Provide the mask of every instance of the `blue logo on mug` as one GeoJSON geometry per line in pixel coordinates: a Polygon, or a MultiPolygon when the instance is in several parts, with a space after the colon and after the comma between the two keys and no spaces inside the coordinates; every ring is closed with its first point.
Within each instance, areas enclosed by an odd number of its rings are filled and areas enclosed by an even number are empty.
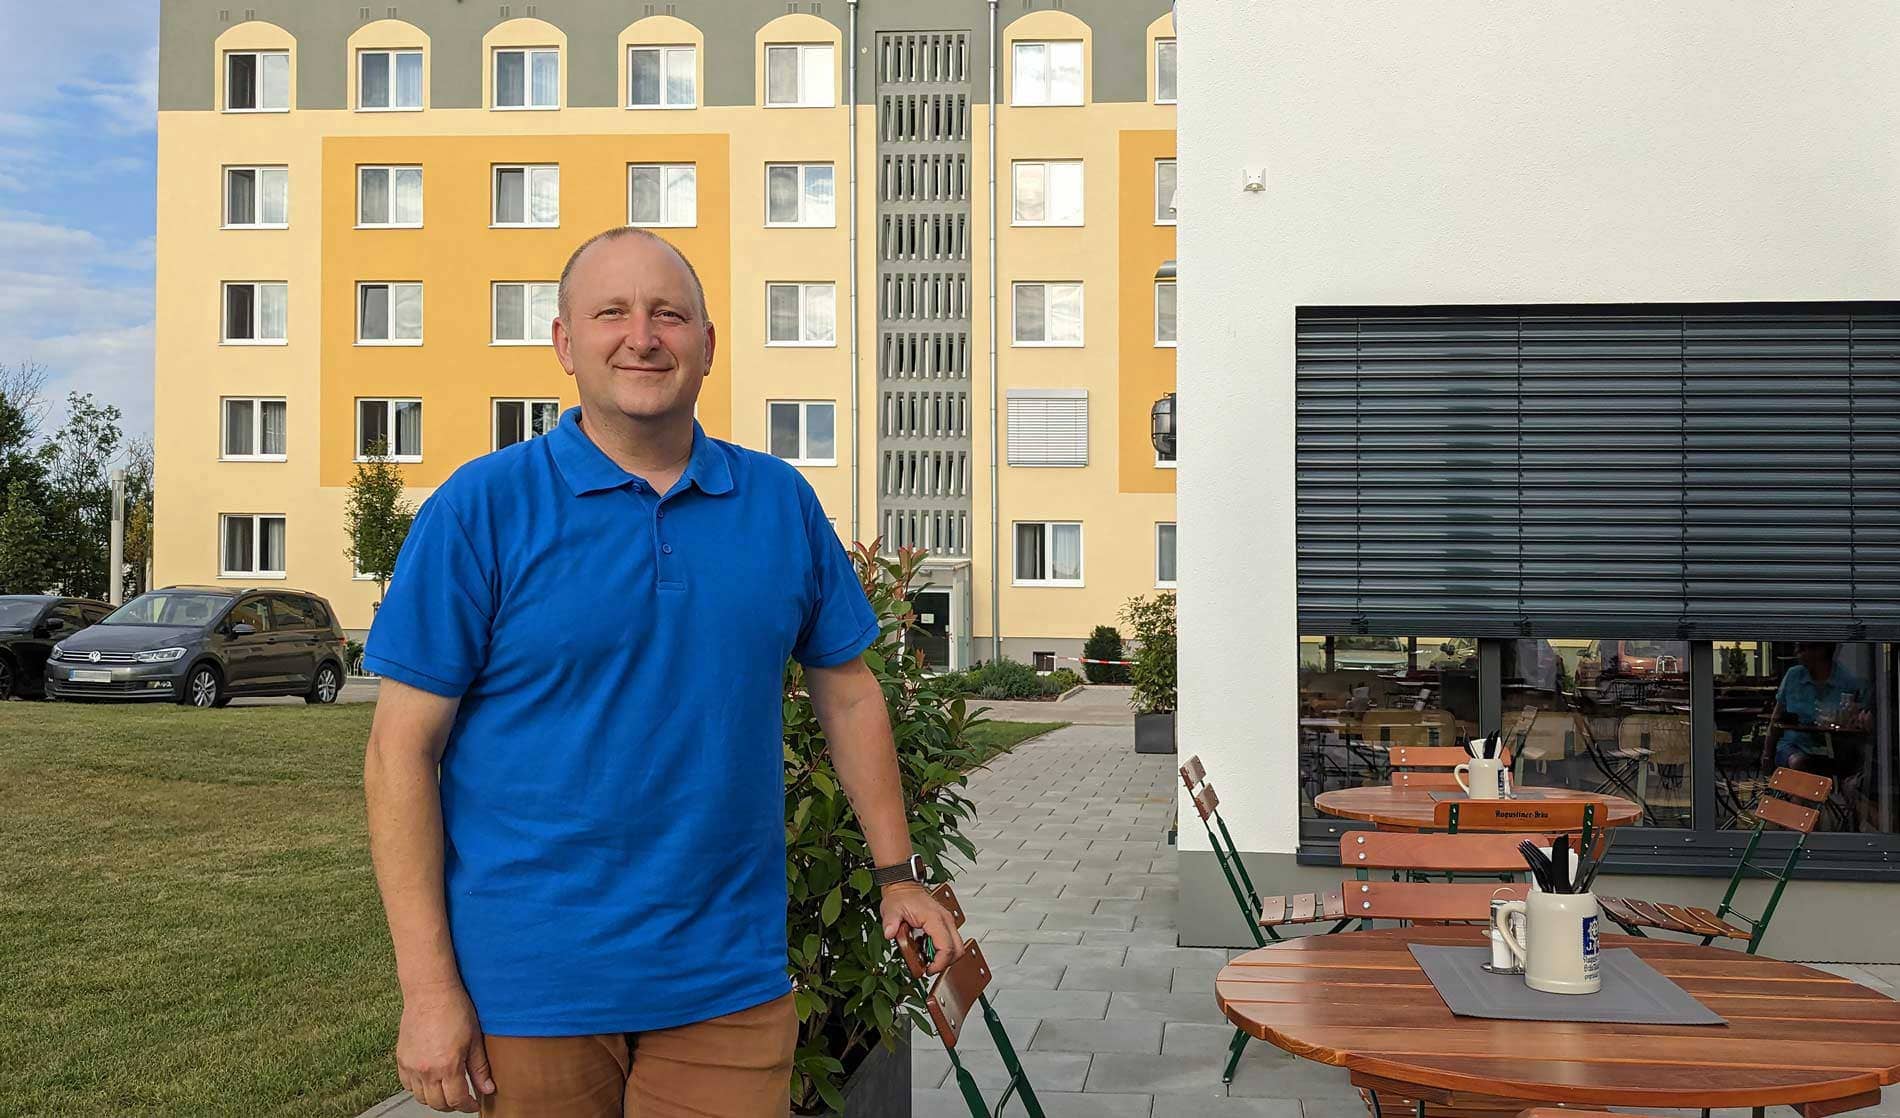
{"type": "Polygon", "coordinates": [[[1583,953],[1586,958],[1597,956],[1599,950],[1598,917],[1594,916],[1589,916],[1582,919],[1583,953]]]}

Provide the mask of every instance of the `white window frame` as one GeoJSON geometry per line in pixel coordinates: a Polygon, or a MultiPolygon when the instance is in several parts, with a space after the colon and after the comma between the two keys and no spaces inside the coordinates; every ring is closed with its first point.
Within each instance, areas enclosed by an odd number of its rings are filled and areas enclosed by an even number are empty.
{"type": "MultiPolygon", "coordinates": [[[[412,170],[422,176],[424,167],[414,164],[366,164],[357,166],[355,212],[357,229],[417,229],[423,227],[423,221],[409,222],[386,221],[366,223],[362,221],[363,179],[366,172],[380,171],[387,174],[389,181],[389,212],[393,215],[396,211],[396,176],[398,172],[412,170]]],[[[422,209],[422,199],[418,199],[418,210],[422,209]]],[[[426,175],[424,181],[424,197],[426,200],[426,175]]]]}
{"type": "Polygon", "coordinates": [[[527,228],[558,228],[560,224],[560,164],[496,164],[491,166],[491,228],[504,229],[527,228]],[[499,219],[500,177],[504,171],[521,171],[523,176],[523,220],[519,222],[504,222],[499,219]],[[536,172],[553,172],[555,183],[555,219],[551,222],[537,222],[532,219],[533,182],[536,172]]]}
{"type": "Polygon", "coordinates": [[[1021,40],[1011,44],[1010,65],[1011,107],[1075,107],[1084,105],[1087,100],[1088,68],[1087,52],[1081,40],[1055,39],[1051,40],[1021,40]],[[1055,93],[1053,78],[1053,48],[1058,46],[1072,46],[1079,55],[1081,75],[1075,101],[1053,101],[1055,93]],[[1027,48],[1042,48],[1045,56],[1045,73],[1050,79],[1046,92],[1050,100],[1025,100],[1024,84],[1020,80],[1021,68],[1019,62],[1021,52],[1027,48]]]}
{"type": "Polygon", "coordinates": [[[282,396],[228,396],[219,398],[219,460],[239,462],[287,462],[288,431],[286,429],[286,452],[278,454],[261,453],[257,449],[261,444],[263,430],[262,419],[262,406],[266,403],[285,403],[287,417],[287,398],[282,396]],[[252,415],[252,452],[247,454],[234,454],[229,452],[229,406],[232,402],[249,404],[252,415]]]}
{"type": "Polygon", "coordinates": [[[504,46],[492,48],[490,68],[490,111],[551,111],[560,109],[561,50],[557,47],[504,46]],[[501,105],[500,100],[499,58],[505,54],[521,54],[523,58],[523,105],[501,105]],[[534,55],[553,54],[556,60],[556,102],[552,104],[536,104],[532,102],[534,82],[533,77],[534,55]]]}
{"type": "Polygon", "coordinates": [[[559,423],[560,401],[556,398],[520,397],[491,398],[491,452],[504,449],[499,442],[499,407],[504,404],[520,404],[523,408],[523,437],[519,442],[526,442],[538,437],[532,433],[532,414],[535,405],[553,405],[556,412],[556,423],[559,423]]]}
{"type": "Polygon", "coordinates": [[[830,43],[774,43],[765,45],[764,76],[765,80],[763,102],[766,108],[827,108],[836,106],[838,99],[836,70],[837,66],[837,47],[830,43]],[[796,100],[787,102],[771,100],[771,60],[775,51],[792,51],[796,60],[796,72],[798,79],[798,95],[796,100]],[[812,100],[812,91],[805,88],[806,67],[805,54],[815,51],[823,51],[828,59],[826,87],[823,100],[812,100]]]}
{"type": "Polygon", "coordinates": [[[1080,159],[1033,159],[1012,161],[1010,177],[1010,203],[1011,225],[1021,227],[1080,227],[1086,225],[1086,181],[1085,162],[1080,159]],[[1077,200],[1077,219],[1072,222],[1045,220],[1038,221],[1018,217],[1019,175],[1022,169],[1028,167],[1042,167],[1044,177],[1044,205],[1046,214],[1052,211],[1050,185],[1052,178],[1049,168],[1073,166],[1078,169],[1078,176],[1082,181],[1082,197],[1077,200]]]}
{"type": "Polygon", "coordinates": [[[532,304],[529,288],[540,287],[554,288],[558,293],[558,283],[550,281],[493,281],[491,285],[491,346],[552,346],[551,329],[548,335],[540,338],[498,339],[498,292],[501,287],[512,286],[523,288],[522,301],[524,319],[522,333],[526,336],[530,324],[527,320],[532,304]]]}
{"type": "Polygon", "coordinates": [[[222,228],[237,230],[280,230],[289,228],[289,168],[285,165],[253,164],[249,165],[227,165],[222,168],[222,228]],[[247,171],[253,173],[253,188],[255,195],[260,201],[257,207],[261,213],[261,182],[259,178],[263,172],[282,172],[285,179],[285,221],[280,223],[267,222],[235,223],[231,220],[231,180],[234,173],[247,171]]]}
{"type": "Polygon", "coordinates": [[[697,47],[691,44],[633,44],[628,47],[626,107],[631,110],[690,110],[698,107],[697,47]],[[634,101],[634,57],[641,52],[651,52],[659,55],[661,68],[660,91],[661,101],[653,105],[634,101]],[[667,103],[667,76],[674,65],[679,52],[684,52],[688,69],[693,76],[693,96],[691,102],[684,104],[667,103]]]}
{"type": "Polygon", "coordinates": [[[1153,314],[1154,342],[1155,348],[1178,348],[1178,289],[1176,280],[1155,280],[1154,285],[1153,314]],[[1163,287],[1174,290],[1176,295],[1175,338],[1165,339],[1160,335],[1159,295],[1163,287]]]}
{"type": "Polygon", "coordinates": [[[379,286],[385,288],[386,309],[385,313],[392,335],[395,331],[395,289],[399,287],[413,287],[417,290],[418,303],[422,300],[422,283],[418,281],[360,280],[356,285],[356,345],[370,347],[390,347],[419,346],[423,344],[423,338],[419,336],[413,339],[401,339],[392,337],[387,339],[368,339],[363,336],[362,306],[363,292],[364,287],[379,286]]]}
{"type": "Polygon", "coordinates": [[[220,287],[220,344],[230,346],[284,346],[288,344],[288,324],[289,310],[287,281],[223,281],[220,287]],[[261,289],[267,287],[282,287],[285,294],[285,338],[233,338],[229,336],[230,324],[228,318],[229,307],[228,288],[249,286],[259,290],[253,293],[254,318],[261,323],[261,315],[257,312],[261,304],[261,289]]]}
{"type": "Polygon", "coordinates": [[[1153,180],[1154,188],[1154,226],[1174,226],[1178,224],[1178,214],[1163,215],[1164,208],[1168,210],[1175,210],[1174,206],[1168,206],[1162,195],[1160,183],[1160,171],[1164,166],[1174,168],[1176,173],[1176,190],[1170,194],[1170,199],[1178,193],[1178,160],[1174,158],[1155,159],[1153,180]]]}
{"type": "Polygon", "coordinates": [[[793,405],[798,409],[799,454],[793,458],[780,459],[791,465],[811,467],[834,467],[838,465],[836,454],[838,437],[837,418],[837,405],[835,400],[772,399],[766,402],[766,450],[771,454],[772,410],[775,406],[793,405]],[[814,408],[826,408],[831,410],[833,425],[833,455],[829,458],[814,458],[809,453],[809,427],[808,412],[814,408]]]}
{"type": "Polygon", "coordinates": [[[1176,459],[1163,459],[1160,454],[1159,450],[1155,450],[1155,468],[1162,469],[1175,469],[1178,465],[1178,453],[1176,459]]]}
{"type": "Polygon", "coordinates": [[[286,568],[288,564],[288,545],[287,516],[283,514],[243,514],[221,513],[218,520],[216,545],[220,578],[269,579],[286,579],[287,570],[262,570],[261,558],[263,538],[262,523],[267,520],[279,520],[284,522],[284,556],[286,568]],[[252,570],[231,571],[225,568],[227,523],[234,519],[247,519],[252,521],[252,570]]]}
{"type": "Polygon", "coordinates": [[[768,162],[765,166],[765,225],[769,228],[837,228],[837,172],[835,163],[825,162],[768,162]],[[798,183],[797,194],[800,219],[790,222],[771,220],[771,206],[770,183],[773,169],[796,168],[798,183]],[[826,168],[832,173],[833,195],[830,220],[822,222],[809,220],[806,213],[807,205],[807,186],[809,174],[814,168],[826,168]]]}
{"type": "Polygon", "coordinates": [[[806,348],[836,348],[838,336],[836,282],[783,281],[766,283],[765,333],[767,347],[806,348]],[[780,287],[796,287],[799,292],[799,340],[773,340],[771,336],[771,290],[780,287]],[[808,325],[807,315],[809,292],[821,288],[829,289],[832,295],[833,315],[832,337],[828,340],[812,340],[806,337],[808,325]]]}
{"type": "Polygon", "coordinates": [[[224,55],[223,90],[223,103],[219,108],[226,113],[289,113],[293,91],[294,81],[290,71],[290,51],[279,49],[227,50],[224,55]],[[276,107],[232,108],[230,104],[232,60],[241,56],[252,56],[257,58],[257,86],[260,102],[264,91],[262,59],[267,56],[282,56],[286,61],[286,105],[276,107]]]}
{"type": "Polygon", "coordinates": [[[1019,280],[1011,283],[1010,307],[1012,348],[1083,348],[1086,343],[1086,285],[1080,281],[1019,280]],[[1075,287],[1080,295],[1081,312],[1078,316],[1078,337],[1073,341],[1053,340],[1030,341],[1022,340],[1017,336],[1016,305],[1016,289],[1023,286],[1039,286],[1045,289],[1043,297],[1045,336],[1049,319],[1049,299],[1048,288],[1053,287],[1075,287]]]}
{"type": "Polygon", "coordinates": [[[1086,550],[1083,524],[1079,521],[1014,521],[1011,527],[1011,561],[1012,585],[1026,587],[1055,587],[1078,588],[1085,586],[1086,568],[1086,550]],[[1054,527],[1072,525],[1076,528],[1082,576],[1074,580],[1049,578],[1023,579],[1017,577],[1017,556],[1015,552],[1018,528],[1032,524],[1041,526],[1044,534],[1044,556],[1053,555],[1049,538],[1054,527]]]}
{"type": "Polygon", "coordinates": [[[627,167],[627,224],[634,227],[647,228],[697,228],[697,165],[693,163],[629,163],[627,167]],[[643,169],[658,169],[661,178],[660,195],[662,213],[661,220],[650,222],[635,221],[632,207],[634,199],[633,182],[634,172],[643,169]],[[667,213],[669,196],[666,190],[666,179],[668,171],[686,170],[691,173],[693,184],[693,213],[690,220],[678,220],[678,215],[667,213]]]}
{"type": "MultiPolygon", "coordinates": [[[[353,423],[355,431],[353,446],[353,460],[360,463],[370,461],[364,452],[362,417],[362,406],[366,403],[380,403],[384,405],[386,414],[386,426],[393,442],[396,430],[396,405],[414,403],[420,408],[423,404],[422,398],[412,397],[358,397],[353,400],[353,423]]],[[[423,448],[419,447],[412,453],[396,454],[392,448],[387,460],[398,463],[420,463],[423,459],[423,448]]],[[[419,423],[418,428],[418,439],[424,439],[425,432],[419,423]]]]}
{"type": "Polygon", "coordinates": [[[1153,56],[1151,62],[1154,96],[1153,103],[1159,105],[1171,105],[1178,104],[1179,61],[1178,40],[1174,38],[1157,38],[1154,42],[1153,56]],[[1161,52],[1164,45],[1174,49],[1176,96],[1165,98],[1161,96],[1161,79],[1160,62],[1161,52]]]}
{"type": "Polygon", "coordinates": [[[1156,589],[1174,589],[1178,587],[1178,568],[1179,564],[1178,545],[1178,522],[1156,522],[1154,535],[1155,579],[1154,585],[1156,589]],[[1163,528],[1175,529],[1176,556],[1175,554],[1176,579],[1162,579],[1161,574],[1161,540],[1163,528]]]}
{"type": "Polygon", "coordinates": [[[424,52],[421,48],[373,48],[359,49],[357,53],[356,82],[354,105],[357,112],[423,112],[427,99],[426,64],[421,62],[424,52]],[[392,104],[388,106],[374,107],[364,105],[363,88],[363,58],[369,55],[386,55],[389,59],[390,99],[392,104]],[[417,57],[425,75],[421,92],[422,102],[412,106],[394,104],[398,87],[397,74],[397,58],[406,55],[413,55],[417,57]]]}

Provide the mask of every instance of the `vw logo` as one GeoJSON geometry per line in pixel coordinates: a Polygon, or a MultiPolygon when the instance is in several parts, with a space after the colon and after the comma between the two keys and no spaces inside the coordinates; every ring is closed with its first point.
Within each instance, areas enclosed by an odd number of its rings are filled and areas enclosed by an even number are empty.
{"type": "Polygon", "coordinates": [[[99,663],[102,657],[98,651],[93,651],[88,654],[89,663],[99,663]]]}

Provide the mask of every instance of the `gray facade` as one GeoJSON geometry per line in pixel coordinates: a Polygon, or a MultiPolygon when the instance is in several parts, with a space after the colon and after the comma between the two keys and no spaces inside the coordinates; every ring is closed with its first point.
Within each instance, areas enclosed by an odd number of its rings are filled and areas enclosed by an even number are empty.
{"type": "MultiPolygon", "coordinates": [[[[618,89],[617,37],[630,23],[653,14],[673,15],[696,25],[705,35],[703,106],[755,105],[755,37],[760,26],[795,11],[820,16],[845,30],[851,7],[843,0],[677,0],[671,3],[623,3],[616,0],[540,0],[530,3],[483,0],[419,0],[361,5],[342,0],[249,0],[163,0],[158,107],[162,110],[213,110],[213,43],[226,29],[254,18],[278,25],[298,40],[297,106],[308,109],[347,108],[345,52],[349,36],[365,23],[392,17],[413,23],[429,36],[431,55],[430,105],[437,108],[481,108],[483,37],[491,27],[512,18],[535,17],[559,27],[567,36],[568,104],[572,107],[620,107],[626,92],[618,89]]],[[[1089,24],[1093,38],[1093,100],[1139,102],[1146,98],[1145,26],[1167,9],[1156,0],[1001,0],[997,17],[1002,27],[1034,9],[1061,8],[1089,24]]],[[[865,0],[859,7],[859,103],[870,104],[877,91],[871,48],[880,32],[955,30],[966,36],[978,98],[987,89],[988,5],[967,0],[865,0]]]]}

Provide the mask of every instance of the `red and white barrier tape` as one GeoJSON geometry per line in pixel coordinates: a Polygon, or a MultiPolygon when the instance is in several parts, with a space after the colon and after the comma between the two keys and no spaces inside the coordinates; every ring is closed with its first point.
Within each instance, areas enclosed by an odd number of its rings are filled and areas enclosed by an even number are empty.
{"type": "Polygon", "coordinates": [[[1057,659],[1070,660],[1087,664],[1120,665],[1132,666],[1137,662],[1128,660],[1112,660],[1092,659],[1068,656],[1058,656],[1057,659]]]}

